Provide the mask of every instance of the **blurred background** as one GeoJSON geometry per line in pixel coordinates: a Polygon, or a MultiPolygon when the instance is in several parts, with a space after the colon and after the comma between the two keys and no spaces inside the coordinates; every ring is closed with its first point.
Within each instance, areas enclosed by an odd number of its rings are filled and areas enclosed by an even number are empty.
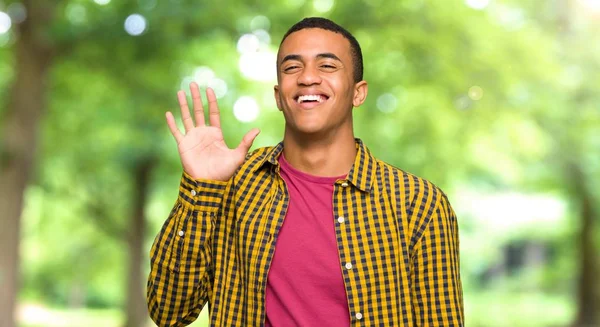
{"type": "MultiPolygon", "coordinates": [[[[356,133],[380,159],[438,184],[448,195],[459,218],[462,271],[467,327],[600,326],[600,0],[283,0],[279,1],[121,0],[0,0],[0,327],[151,326],[145,307],[145,285],[149,267],[149,248],[176,199],[181,169],[176,147],[164,120],[164,111],[177,109],[176,90],[187,89],[191,80],[214,88],[220,102],[224,133],[229,145],[234,147],[252,126],[263,130],[253,147],[273,145],[282,139],[283,119],[273,100],[276,49],[287,28],[305,16],[328,16],[354,33],[363,47],[366,79],[370,85],[367,103],[355,110],[356,133]]],[[[193,326],[208,326],[206,309],[193,326]]]]}

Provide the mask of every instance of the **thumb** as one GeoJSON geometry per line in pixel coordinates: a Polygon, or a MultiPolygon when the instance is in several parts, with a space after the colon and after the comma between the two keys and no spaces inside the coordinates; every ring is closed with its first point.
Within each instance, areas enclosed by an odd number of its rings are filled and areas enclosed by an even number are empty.
{"type": "Polygon", "coordinates": [[[254,128],[244,135],[243,139],[242,140],[236,149],[236,150],[244,153],[245,154],[248,152],[258,134],[260,133],[260,129],[254,128]]]}

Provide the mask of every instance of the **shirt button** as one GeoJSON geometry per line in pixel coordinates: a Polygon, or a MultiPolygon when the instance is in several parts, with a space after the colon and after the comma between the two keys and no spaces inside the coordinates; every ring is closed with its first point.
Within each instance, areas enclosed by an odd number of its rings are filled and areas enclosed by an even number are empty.
{"type": "Polygon", "coordinates": [[[344,223],[345,219],[343,216],[341,216],[337,218],[337,221],[340,223],[344,223]]]}
{"type": "Polygon", "coordinates": [[[343,187],[347,187],[349,184],[346,182],[342,182],[341,185],[343,187]]]}
{"type": "Polygon", "coordinates": [[[360,320],[361,319],[363,318],[363,315],[359,312],[355,314],[356,319],[360,320]]]}
{"type": "Polygon", "coordinates": [[[178,233],[178,234],[180,237],[184,236],[184,231],[182,230],[181,229],[178,233]]]}
{"type": "Polygon", "coordinates": [[[195,190],[191,190],[191,194],[192,196],[196,196],[196,194],[197,194],[195,190]]]}
{"type": "Polygon", "coordinates": [[[351,262],[347,262],[345,265],[345,268],[348,269],[352,269],[353,266],[351,262]]]}

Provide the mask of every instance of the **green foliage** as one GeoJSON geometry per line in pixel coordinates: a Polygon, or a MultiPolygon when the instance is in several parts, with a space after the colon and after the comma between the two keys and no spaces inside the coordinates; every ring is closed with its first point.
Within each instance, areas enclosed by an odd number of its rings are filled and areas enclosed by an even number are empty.
{"type": "MultiPolygon", "coordinates": [[[[227,143],[235,147],[245,132],[255,126],[263,129],[254,146],[272,145],[282,138],[283,120],[272,98],[273,81],[254,81],[241,74],[236,44],[240,36],[262,27],[271,39],[261,44],[261,51],[275,51],[285,30],[303,16],[326,15],[354,32],[363,48],[369,92],[366,104],[355,110],[355,131],[379,158],[434,182],[449,194],[452,204],[461,191],[496,194],[511,192],[547,195],[568,206],[554,232],[538,220],[533,226],[497,231],[469,211],[469,199],[454,207],[459,214],[463,254],[463,278],[473,326],[485,326],[487,308],[494,306],[500,317],[506,312],[523,317],[524,326],[567,323],[575,310],[567,299],[574,293],[576,214],[572,214],[571,184],[564,163],[573,160],[582,167],[594,199],[600,200],[600,150],[599,126],[600,43],[598,18],[573,6],[568,30],[558,23],[566,18],[558,2],[492,1],[485,10],[474,10],[461,1],[384,0],[335,2],[330,12],[318,13],[313,1],[287,1],[275,7],[270,1],[238,1],[220,2],[181,0],[155,1],[113,1],[104,6],[88,0],[61,1],[48,32],[58,49],[48,84],[48,108],[41,127],[35,178],[26,195],[23,241],[23,299],[64,306],[117,307],[124,303],[127,252],[124,241],[130,215],[133,190],[131,168],[140,161],[159,158],[151,186],[146,251],[175,200],[181,169],[175,145],[164,122],[164,112],[171,109],[178,116],[175,92],[194,79],[199,67],[206,67],[227,84],[227,93],[219,100],[227,143]],[[503,246],[517,240],[543,240],[556,254],[542,269],[509,276],[516,293],[507,294],[476,282],[484,273],[503,259],[503,246]],[[256,122],[238,122],[232,109],[237,98],[248,95],[255,98],[261,110],[256,122]],[[122,22],[132,13],[141,13],[148,21],[148,30],[140,36],[127,35],[122,22]],[[513,306],[515,297],[535,306],[534,311],[513,306]],[[542,322],[541,306],[546,306],[557,309],[542,322]],[[532,285],[540,286],[529,295],[515,295],[532,285]],[[481,293],[484,301],[474,301],[468,295],[481,293]]],[[[14,48],[10,41],[0,49],[0,101],[6,104],[10,81],[14,74],[14,48]]],[[[506,325],[517,326],[517,320],[511,318],[506,325]]],[[[11,32],[9,36],[0,35],[0,39],[19,37],[11,32]]]]}

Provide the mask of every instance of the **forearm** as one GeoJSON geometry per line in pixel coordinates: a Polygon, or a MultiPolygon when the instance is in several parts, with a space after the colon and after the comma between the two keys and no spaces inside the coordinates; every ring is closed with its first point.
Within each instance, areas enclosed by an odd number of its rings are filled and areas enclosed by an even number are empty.
{"type": "Polygon", "coordinates": [[[150,253],[151,269],[148,280],[147,291],[148,308],[152,319],[160,326],[185,326],[194,321],[207,300],[212,286],[211,269],[212,261],[210,245],[214,223],[219,212],[226,182],[195,181],[185,174],[180,185],[179,196],[172,211],[155,240],[150,253]]]}
{"type": "Polygon", "coordinates": [[[464,314],[462,292],[462,286],[460,276],[459,241],[458,229],[456,217],[446,197],[440,192],[439,197],[432,214],[426,221],[424,225],[423,234],[415,246],[412,258],[411,286],[413,315],[416,327],[450,326],[464,326],[464,314]]]}

